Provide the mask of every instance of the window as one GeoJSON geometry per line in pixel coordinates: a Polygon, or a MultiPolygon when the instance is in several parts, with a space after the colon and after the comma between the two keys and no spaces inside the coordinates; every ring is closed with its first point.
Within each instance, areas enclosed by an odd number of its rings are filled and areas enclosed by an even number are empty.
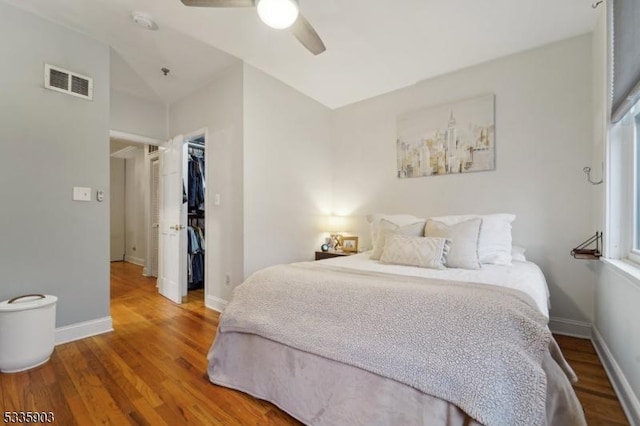
{"type": "Polygon", "coordinates": [[[607,206],[607,228],[605,232],[605,257],[615,259],[628,259],[640,265],[640,101],[620,121],[611,125],[609,133],[609,146],[607,158],[608,169],[605,181],[607,192],[606,200],[607,206]]]}
{"type": "Polygon", "coordinates": [[[607,73],[610,86],[606,92],[612,96],[602,104],[608,104],[609,116],[607,122],[606,160],[607,166],[605,181],[606,185],[605,201],[605,257],[616,259],[628,259],[640,265],[640,31],[636,24],[640,19],[640,1],[613,0],[607,3],[606,38],[607,73]]]}
{"type": "Polygon", "coordinates": [[[633,140],[633,164],[631,168],[630,179],[632,183],[631,197],[633,201],[631,219],[628,223],[627,229],[632,231],[633,236],[631,246],[627,257],[636,263],[640,263],[640,112],[638,112],[640,105],[640,101],[630,112],[627,120],[633,123],[629,126],[634,130],[627,133],[627,137],[633,140]]]}
{"type": "Polygon", "coordinates": [[[634,184],[633,195],[634,193],[634,212],[633,214],[634,240],[632,251],[635,256],[640,256],[640,114],[636,114],[634,118],[634,166],[633,168],[634,176],[633,180],[634,184]]]}

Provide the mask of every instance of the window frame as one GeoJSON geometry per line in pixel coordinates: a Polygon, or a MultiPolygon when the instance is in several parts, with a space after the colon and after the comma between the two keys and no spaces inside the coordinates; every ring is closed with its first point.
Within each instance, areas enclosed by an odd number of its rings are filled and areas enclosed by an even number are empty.
{"type": "Polygon", "coordinates": [[[636,117],[640,116],[640,100],[618,123],[609,123],[607,131],[606,140],[605,217],[605,233],[604,258],[624,260],[632,264],[640,270],[640,241],[637,234],[640,229],[640,218],[636,219],[640,212],[640,167],[640,139],[640,129],[636,117]]]}
{"type": "Polygon", "coordinates": [[[640,181],[640,160],[638,157],[640,154],[640,101],[627,113],[628,115],[623,120],[633,121],[633,161],[631,173],[632,175],[632,187],[631,191],[632,207],[632,213],[630,227],[633,237],[626,258],[632,262],[640,265],[640,240],[639,236],[640,232],[640,181]]]}
{"type": "Polygon", "coordinates": [[[618,170],[615,177],[609,174],[609,181],[607,191],[610,195],[607,202],[609,206],[608,229],[612,241],[605,256],[609,258],[626,260],[640,269],[640,134],[640,101],[638,101],[619,122],[612,125],[608,132],[610,147],[614,149],[617,154],[613,155],[609,150],[608,166],[610,171],[618,170]]]}

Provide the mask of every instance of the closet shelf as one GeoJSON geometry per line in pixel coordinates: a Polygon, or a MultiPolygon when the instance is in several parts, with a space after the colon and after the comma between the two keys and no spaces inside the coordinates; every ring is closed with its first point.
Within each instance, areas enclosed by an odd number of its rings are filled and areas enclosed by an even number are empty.
{"type": "Polygon", "coordinates": [[[574,258],[584,260],[598,260],[601,256],[602,236],[602,232],[596,232],[593,236],[586,240],[576,247],[572,249],[571,254],[574,258]],[[595,248],[588,248],[591,244],[595,244],[595,248]]]}

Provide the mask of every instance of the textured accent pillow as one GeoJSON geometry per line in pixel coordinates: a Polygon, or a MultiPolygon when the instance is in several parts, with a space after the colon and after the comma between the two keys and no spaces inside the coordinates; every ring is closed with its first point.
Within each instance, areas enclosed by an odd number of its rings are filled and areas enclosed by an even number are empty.
{"type": "Polygon", "coordinates": [[[444,238],[429,238],[397,234],[391,234],[386,239],[383,252],[380,258],[380,262],[388,264],[394,264],[436,269],[445,269],[444,263],[449,249],[450,241],[444,238]]]}
{"type": "Polygon", "coordinates": [[[370,232],[371,244],[374,245],[378,237],[380,229],[381,220],[384,219],[398,226],[402,226],[414,223],[420,221],[425,221],[426,219],[407,214],[382,214],[379,213],[375,214],[370,214],[366,216],[367,220],[370,225],[370,232]]]}
{"type": "Polygon", "coordinates": [[[375,260],[379,260],[383,251],[387,237],[392,234],[397,234],[415,236],[423,236],[425,221],[420,219],[412,223],[400,226],[385,219],[381,219],[378,236],[374,243],[373,251],[370,258],[375,260]]]}
{"type": "Polygon", "coordinates": [[[481,218],[483,222],[482,223],[479,242],[479,252],[480,262],[483,264],[511,265],[512,257],[512,233],[511,235],[512,223],[516,219],[516,215],[499,213],[500,214],[478,215],[455,215],[429,218],[444,223],[448,225],[452,225],[472,219],[481,218]]]}
{"type": "Polygon", "coordinates": [[[476,218],[452,225],[448,225],[442,222],[430,219],[426,222],[425,231],[425,236],[430,237],[445,238],[451,241],[449,253],[447,254],[445,266],[450,267],[468,269],[481,269],[479,257],[479,239],[482,222],[482,218],[476,218]]]}

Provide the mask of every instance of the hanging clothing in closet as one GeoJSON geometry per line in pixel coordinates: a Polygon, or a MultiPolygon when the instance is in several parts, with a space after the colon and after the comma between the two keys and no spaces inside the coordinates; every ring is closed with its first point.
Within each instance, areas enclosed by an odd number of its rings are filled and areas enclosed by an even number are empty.
{"type": "Polygon", "coordinates": [[[187,229],[188,252],[187,269],[187,281],[189,290],[200,288],[204,287],[205,273],[205,231],[204,227],[205,207],[205,175],[204,146],[200,146],[190,143],[188,151],[188,161],[187,180],[186,185],[183,185],[183,202],[187,203],[187,207],[189,219],[189,225],[187,229]]]}
{"type": "Polygon", "coordinates": [[[188,289],[202,288],[204,285],[204,267],[205,239],[204,230],[202,227],[194,225],[195,226],[188,226],[187,231],[188,253],[188,289]]]}
{"type": "Polygon", "coordinates": [[[197,149],[190,149],[188,164],[188,212],[203,212],[205,209],[204,203],[205,195],[205,174],[204,151],[197,149]]]}

